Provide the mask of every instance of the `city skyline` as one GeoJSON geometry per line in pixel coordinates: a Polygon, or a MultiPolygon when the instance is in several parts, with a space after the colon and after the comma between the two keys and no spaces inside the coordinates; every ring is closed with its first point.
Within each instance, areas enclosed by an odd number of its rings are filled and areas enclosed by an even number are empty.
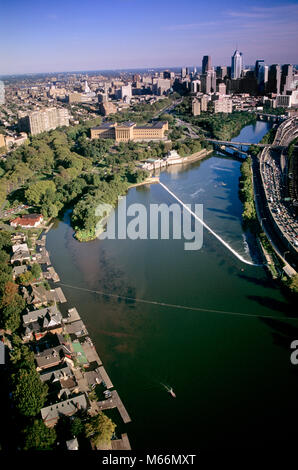
{"type": "Polygon", "coordinates": [[[298,23],[298,1],[292,1],[285,4],[279,0],[256,2],[248,6],[241,6],[234,0],[229,0],[223,5],[217,0],[211,0],[207,5],[200,1],[186,0],[181,8],[180,2],[164,0],[161,4],[155,0],[150,3],[150,8],[138,5],[135,0],[116,0],[112,5],[105,0],[99,4],[93,0],[86,0],[83,6],[77,0],[60,3],[54,0],[49,8],[45,2],[12,0],[3,2],[0,22],[2,37],[2,42],[5,46],[0,67],[0,75],[13,74],[60,72],[87,70],[107,70],[187,66],[200,64],[203,55],[211,55],[213,65],[230,65],[230,58],[236,47],[243,52],[245,65],[252,65],[259,57],[264,58],[266,64],[297,63],[298,23]]]}

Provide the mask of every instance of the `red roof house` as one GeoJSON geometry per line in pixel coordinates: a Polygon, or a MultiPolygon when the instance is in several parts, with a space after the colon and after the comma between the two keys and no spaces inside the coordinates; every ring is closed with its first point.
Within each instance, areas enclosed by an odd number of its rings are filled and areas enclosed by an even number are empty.
{"type": "Polygon", "coordinates": [[[10,221],[10,226],[15,227],[19,226],[23,228],[34,228],[40,226],[43,221],[44,220],[42,215],[40,214],[28,214],[21,216],[14,219],[10,221]]]}

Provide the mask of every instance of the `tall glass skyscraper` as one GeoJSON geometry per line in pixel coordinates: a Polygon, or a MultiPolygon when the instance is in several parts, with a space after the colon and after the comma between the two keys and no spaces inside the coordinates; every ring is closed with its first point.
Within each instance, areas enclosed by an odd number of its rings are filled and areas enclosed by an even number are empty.
{"type": "Polygon", "coordinates": [[[4,104],[5,102],[5,91],[4,82],[2,81],[0,81],[0,105],[4,104]]]}
{"type": "Polygon", "coordinates": [[[209,56],[203,56],[202,65],[202,74],[204,74],[208,71],[211,70],[211,57],[209,56]]]}
{"type": "Polygon", "coordinates": [[[231,78],[234,79],[240,78],[241,76],[242,71],[243,67],[243,55],[237,50],[236,50],[233,55],[231,59],[231,78]]]}

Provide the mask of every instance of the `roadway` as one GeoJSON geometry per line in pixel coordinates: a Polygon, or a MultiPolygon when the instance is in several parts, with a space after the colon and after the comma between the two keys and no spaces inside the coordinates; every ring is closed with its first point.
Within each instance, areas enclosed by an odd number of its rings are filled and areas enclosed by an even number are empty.
{"type": "Polygon", "coordinates": [[[282,237],[277,235],[277,230],[275,229],[271,220],[271,215],[261,177],[260,171],[259,162],[258,158],[253,156],[252,159],[253,177],[255,202],[257,211],[261,225],[264,231],[271,242],[272,246],[282,259],[283,259],[296,269],[297,269],[296,261],[289,251],[288,245],[282,237]]]}
{"type": "Polygon", "coordinates": [[[288,145],[298,134],[298,120],[295,118],[291,118],[279,125],[273,144],[268,149],[264,149],[260,155],[252,158],[255,192],[255,200],[261,223],[264,227],[264,230],[272,240],[272,244],[281,257],[297,270],[298,264],[298,228],[297,217],[291,203],[284,200],[286,195],[285,180],[284,176],[286,173],[286,157],[281,149],[288,145]]]}
{"type": "Polygon", "coordinates": [[[174,110],[174,108],[182,102],[182,98],[177,100],[176,100],[170,105],[165,107],[158,111],[156,115],[154,115],[152,119],[156,119],[159,118],[160,115],[165,113],[169,113],[174,110]]]}

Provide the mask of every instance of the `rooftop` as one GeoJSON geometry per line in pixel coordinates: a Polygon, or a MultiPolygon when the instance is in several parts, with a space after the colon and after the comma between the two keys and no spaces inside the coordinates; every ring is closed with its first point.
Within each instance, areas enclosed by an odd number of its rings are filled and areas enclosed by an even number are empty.
{"type": "Polygon", "coordinates": [[[58,419],[60,415],[68,415],[68,416],[73,414],[80,409],[87,409],[87,401],[85,395],[81,394],[76,397],[57,403],[41,409],[41,415],[43,420],[47,422],[54,421],[58,419]]]}

